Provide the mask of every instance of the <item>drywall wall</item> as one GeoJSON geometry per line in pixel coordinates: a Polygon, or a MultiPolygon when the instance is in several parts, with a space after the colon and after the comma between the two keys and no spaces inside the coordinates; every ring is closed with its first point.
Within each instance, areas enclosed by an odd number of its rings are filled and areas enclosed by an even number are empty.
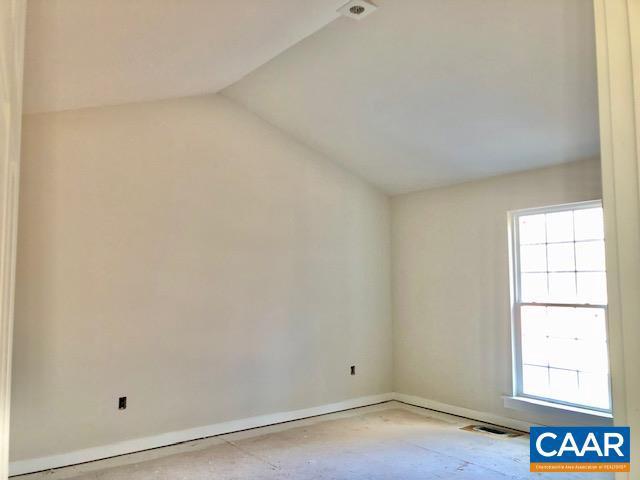
{"type": "Polygon", "coordinates": [[[601,198],[600,167],[597,159],[578,162],[399,196],[392,197],[392,247],[394,322],[394,371],[395,391],[455,406],[536,423],[568,422],[566,418],[551,415],[526,413],[504,408],[502,396],[511,394],[511,360],[509,262],[507,230],[507,211],[512,210],[601,198]]]}
{"type": "Polygon", "coordinates": [[[276,129],[222,97],[210,96],[25,117],[19,234],[12,415],[11,458],[15,461],[94,447],[130,439],[272,413],[300,409],[391,390],[391,339],[388,198],[316,153],[286,137],[276,129]],[[117,411],[118,396],[128,396],[128,410],[117,411]],[[357,376],[349,376],[349,365],[357,365],[357,376]]]}

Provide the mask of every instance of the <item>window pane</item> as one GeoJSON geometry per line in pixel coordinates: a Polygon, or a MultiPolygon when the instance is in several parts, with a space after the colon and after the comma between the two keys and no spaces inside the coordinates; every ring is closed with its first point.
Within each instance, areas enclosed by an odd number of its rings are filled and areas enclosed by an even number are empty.
{"type": "Polygon", "coordinates": [[[560,303],[573,303],[576,299],[576,282],[574,273],[548,273],[549,281],[549,301],[560,303]]]}
{"type": "Polygon", "coordinates": [[[606,409],[611,409],[609,390],[609,376],[606,374],[579,373],[579,380],[580,404],[589,405],[597,408],[606,409]]]}
{"type": "Polygon", "coordinates": [[[588,341],[584,341],[572,339],[562,339],[549,337],[545,352],[548,352],[548,365],[553,368],[564,369],[590,373],[608,374],[607,344],[603,342],[588,341]]]}
{"type": "Polygon", "coordinates": [[[549,397],[562,401],[572,403],[579,403],[581,399],[578,386],[578,373],[575,371],[560,370],[558,369],[550,368],[549,377],[550,375],[550,392],[549,397]]]}
{"type": "Polygon", "coordinates": [[[557,212],[546,214],[547,242],[560,242],[573,241],[574,239],[573,226],[573,211],[564,211],[562,212],[557,212]]]}
{"type": "Polygon", "coordinates": [[[597,304],[601,304],[603,305],[607,303],[606,278],[605,273],[593,273],[577,272],[577,280],[578,300],[582,303],[597,304]]]}
{"type": "Polygon", "coordinates": [[[521,277],[521,294],[523,302],[529,302],[544,301],[547,297],[547,273],[523,273],[521,277]]]}
{"type": "Polygon", "coordinates": [[[522,272],[544,272],[547,270],[546,249],[544,244],[539,245],[532,245],[522,246],[520,250],[520,267],[522,272]]]}
{"type": "Polygon", "coordinates": [[[560,243],[547,245],[548,255],[548,271],[575,271],[574,246],[574,242],[569,243],[560,243]]]}
{"type": "Polygon", "coordinates": [[[549,365],[550,357],[550,346],[548,337],[544,336],[522,336],[522,362],[525,364],[544,366],[549,365]]]}
{"type": "Polygon", "coordinates": [[[548,307],[549,327],[549,335],[553,337],[571,340],[578,338],[578,334],[581,330],[580,318],[578,316],[574,307],[548,307]]]}
{"type": "Polygon", "coordinates": [[[556,338],[551,337],[549,340],[549,361],[548,366],[563,369],[578,370],[580,359],[577,355],[579,350],[578,341],[574,339],[556,338]]]}
{"type": "Polygon", "coordinates": [[[596,208],[579,209],[574,211],[575,231],[575,239],[579,240],[604,239],[603,223],[603,210],[600,206],[596,208]]]}
{"type": "Polygon", "coordinates": [[[606,338],[605,310],[600,308],[551,307],[539,306],[522,306],[520,312],[522,339],[523,393],[571,403],[605,409],[609,408],[608,357],[606,338]],[[549,371],[545,373],[548,365],[549,371]]]}
{"type": "Polygon", "coordinates": [[[547,307],[527,306],[522,307],[520,312],[521,328],[521,332],[522,336],[545,337],[549,334],[549,328],[547,316],[547,307]]]}
{"type": "Polygon", "coordinates": [[[575,244],[576,252],[576,269],[580,271],[590,270],[605,271],[605,252],[604,241],[601,240],[597,241],[579,242],[575,244]]]}
{"type": "Polygon", "coordinates": [[[528,365],[523,365],[522,389],[525,394],[541,397],[549,397],[549,379],[548,368],[528,365]]]}
{"type": "Polygon", "coordinates": [[[605,315],[604,309],[596,308],[575,308],[575,318],[579,325],[576,326],[576,332],[581,339],[590,340],[598,340],[606,342],[607,337],[605,315]]]}
{"type": "Polygon", "coordinates": [[[519,217],[519,238],[520,244],[525,244],[544,243],[546,238],[545,221],[545,214],[540,214],[538,215],[525,215],[519,217]]]}
{"type": "Polygon", "coordinates": [[[575,350],[576,360],[576,369],[582,372],[591,373],[606,374],[609,372],[607,343],[603,341],[584,340],[582,341],[576,341],[577,347],[575,350]]]}

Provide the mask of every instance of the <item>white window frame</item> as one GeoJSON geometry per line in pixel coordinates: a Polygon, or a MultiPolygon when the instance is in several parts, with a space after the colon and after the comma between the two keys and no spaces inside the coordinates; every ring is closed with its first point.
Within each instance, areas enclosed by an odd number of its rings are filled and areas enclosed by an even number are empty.
{"type": "Polygon", "coordinates": [[[522,302],[521,298],[520,277],[520,249],[518,220],[522,216],[550,213],[598,207],[602,208],[602,200],[594,200],[517,210],[509,212],[509,245],[510,273],[512,352],[512,393],[514,398],[529,399],[555,405],[569,409],[576,409],[607,414],[611,414],[612,397],[611,378],[611,372],[609,376],[608,392],[610,409],[604,409],[586,405],[573,403],[524,393],[522,384],[523,374],[521,334],[521,326],[520,309],[524,306],[534,306],[592,308],[603,309],[607,339],[607,356],[609,364],[609,373],[611,371],[608,332],[608,318],[607,305],[582,303],[522,302]]]}

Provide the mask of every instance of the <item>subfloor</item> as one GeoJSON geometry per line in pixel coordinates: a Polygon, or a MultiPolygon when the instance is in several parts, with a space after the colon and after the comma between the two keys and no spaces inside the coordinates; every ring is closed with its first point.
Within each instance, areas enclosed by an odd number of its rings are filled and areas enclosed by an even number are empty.
{"type": "Polygon", "coordinates": [[[18,480],[52,480],[73,478],[79,480],[250,480],[273,479],[317,480],[330,479],[360,480],[369,479],[406,480],[449,479],[519,479],[524,478],[575,479],[583,478],[591,480],[614,478],[608,474],[529,474],[529,437],[502,438],[491,434],[466,431],[460,428],[475,423],[469,420],[394,402],[268,427],[215,437],[101,461],[14,478],[18,480]]]}

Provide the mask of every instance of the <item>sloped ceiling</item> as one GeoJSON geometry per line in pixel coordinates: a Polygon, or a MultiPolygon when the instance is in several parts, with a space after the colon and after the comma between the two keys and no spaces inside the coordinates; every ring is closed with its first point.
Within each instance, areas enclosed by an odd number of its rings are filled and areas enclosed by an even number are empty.
{"type": "Polygon", "coordinates": [[[25,65],[25,111],[29,113],[72,109],[209,93],[220,90],[336,18],[336,9],[343,4],[342,0],[28,0],[25,65]]]}
{"type": "Polygon", "coordinates": [[[28,114],[219,92],[388,192],[396,193],[599,156],[593,11],[590,0],[373,0],[380,8],[360,22],[338,16],[335,10],[347,0],[28,0],[25,70],[25,110],[28,114]]]}
{"type": "Polygon", "coordinates": [[[599,155],[595,47],[592,2],[583,0],[378,0],[379,9],[358,23],[341,17],[225,90],[224,94],[389,192],[396,193],[454,183],[487,176],[594,157],[599,155]]]}

